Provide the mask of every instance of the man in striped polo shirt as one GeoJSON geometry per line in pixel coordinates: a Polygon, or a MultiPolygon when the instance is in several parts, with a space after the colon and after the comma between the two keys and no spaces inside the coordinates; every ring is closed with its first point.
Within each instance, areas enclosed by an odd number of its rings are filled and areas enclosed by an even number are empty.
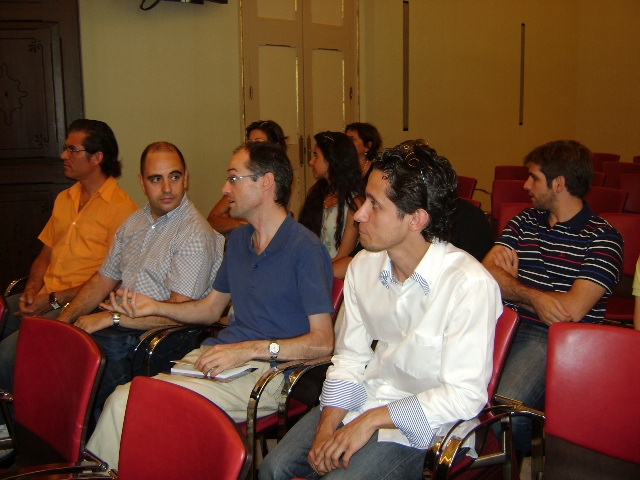
{"type": "MultiPolygon", "coordinates": [[[[552,323],[567,321],[597,323],[603,322],[607,300],[617,285],[622,265],[622,239],[619,233],[607,222],[594,214],[583,199],[592,185],[593,169],[590,150],[576,141],[554,141],[536,148],[525,157],[524,164],[529,170],[529,177],[523,187],[532,199],[532,208],[527,209],[510,221],[483,263],[499,283],[504,303],[518,310],[522,320],[498,387],[498,393],[522,401],[529,407],[542,410],[544,406],[548,328],[552,323]]],[[[515,448],[522,454],[530,450],[531,422],[519,417],[514,423],[515,448]]]]}

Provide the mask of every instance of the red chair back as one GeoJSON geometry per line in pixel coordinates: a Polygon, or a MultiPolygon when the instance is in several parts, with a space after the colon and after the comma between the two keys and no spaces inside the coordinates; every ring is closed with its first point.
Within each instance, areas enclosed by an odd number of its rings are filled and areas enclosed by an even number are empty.
{"type": "Polygon", "coordinates": [[[457,193],[458,197],[464,198],[468,198],[468,199],[472,198],[475,187],[477,183],[477,179],[470,177],[462,176],[458,176],[458,180],[457,193]]]}
{"type": "Polygon", "coordinates": [[[619,154],[606,153],[596,152],[592,152],[593,169],[597,172],[602,172],[604,171],[602,166],[604,162],[617,162],[621,159],[619,154]]]}
{"type": "Polygon", "coordinates": [[[165,479],[169,480],[178,479],[203,480],[213,478],[222,480],[244,478],[249,469],[251,459],[246,441],[231,418],[215,404],[199,394],[180,386],[152,378],[139,376],[133,379],[126,409],[121,442],[118,475],[119,480],[165,479]]]}
{"type": "Polygon", "coordinates": [[[602,167],[605,174],[605,179],[603,185],[604,187],[615,188],[620,188],[620,176],[623,174],[640,174],[640,165],[636,163],[622,162],[604,162],[602,167]]]}
{"type": "Polygon", "coordinates": [[[637,259],[640,255],[640,215],[629,213],[603,213],[601,217],[610,223],[622,235],[624,243],[624,260],[623,264],[622,275],[629,276],[634,276],[635,272],[637,259]]]}
{"type": "Polygon", "coordinates": [[[605,178],[605,173],[603,172],[595,172],[594,170],[593,175],[592,186],[596,186],[600,187],[603,186],[605,178]]]}
{"type": "Polygon", "coordinates": [[[500,212],[500,206],[504,203],[530,203],[530,199],[528,193],[523,189],[524,182],[520,180],[494,180],[492,185],[491,204],[492,217],[496,222],[499,218],[500,212]]]}
{"type": "MultiPolygon", "coordinates": [[[[68,462],[78,462],[84,448],[87,424],[104,363],[104,356],[95,341],[84,331],[72,325],[41,317],[27,317],[22,320],[17,346],[14,387],[14,409],[16,425],[23,428],[50,446],[68,462]]],[[[23,451],[18,443],[18,455],[23,451]]]]}
{"type": "Polygon", "coordinates": [[[507,225],[509,221],[525,209],[531,207],[531,202],[525,203],[521,203],[518,202],[514,203],[503,203],[500,207],[500,212],[498,222],[497,235],[499,236],[507,225]]]}
{"type": "Polygon", "coordinates": [[[517,180],[526,181],[528,177],[528,167],[521,165],[499,165],[494,167],[494,180],[517,180]]]}
{"type": "Polygon", "coordinates": [[[610,326],[568,322],[552,324],[549,331],[545,410],[545,429],[546,433],[605,455],[640,464],[640,417],[636,411],[640,401],[640,376],[632,366],[640,363],[640,332],[629,329],[610,326]]]}
{"type": "Polygon", "coordinates": [[[640,174],[620,174],[620,189],[628,193],[627,199],[623,211],[633,213],[640,213],[640,174]]]}
{"type": "Polygon", "coordinates": [[[334,312],[334,319],[337,315],[343,299],[344,280],[334,277],[333,279],[332,296],[334,312]]]}
{"type": "Polygon", "coordinates": [[[505,306],[502,313],[497,322],[495,332],[493,359],[493,365],[492,376],[488,388],[488,394],[489,404],[492,404],[492,399],[499,381],[505,362],[519,323],[519,316],[515,310],[505,306]]]}
{"type": "Polygon", "coordinates": [[[585,199],[592,210],[595,214],[600,215],[605,212],[610,213],[619,213],[623,211],[627,195],[627,192],[616,188],[598,187],[593,186],[585,197],[585,199]]]}

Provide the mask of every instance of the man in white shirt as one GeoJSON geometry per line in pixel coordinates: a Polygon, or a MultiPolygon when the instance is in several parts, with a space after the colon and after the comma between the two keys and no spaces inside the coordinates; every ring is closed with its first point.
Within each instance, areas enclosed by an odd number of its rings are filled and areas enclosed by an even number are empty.
{"type": "Polygon", "coordinates": [[[320,408],[313,410],[295,426],[266,458],[260,469],[260,479],[288,479],[316,474],[331,479],[421,479],[425,450],[458,420],[473,418],[487,402],[487,384],[491,376],[495,323],[503,310],[498,285],[477,260],[446,241],[450,235],[456,200],[456,174],[449,161],[420,141],[409,141],[383,153],[368,180],[365,202],[355,215],[364,250],[354,258],[346,274],[344,317],[339,322],[333,366],[329,368],[322,392],[320,408]],[[378,343],[374,351],[370,346],[375,339],[378,343]]]}

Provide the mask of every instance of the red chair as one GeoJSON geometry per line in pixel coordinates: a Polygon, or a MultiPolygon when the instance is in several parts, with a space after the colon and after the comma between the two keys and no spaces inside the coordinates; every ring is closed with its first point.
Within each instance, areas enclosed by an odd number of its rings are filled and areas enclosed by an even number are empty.
{"type": "Polygon", "coordinates": [[[523,182],[528,179],[528,167],[521,165],[499,165],[494,167],[494,180],[520,180],[523,182]]]}
{"type": "MultiPolygon", "coordinates": [[[[456,428],[465,422],[461,421],[438,443],[428,450],[425,462],[425,478],[430,478],[446,479],[454,477],[461,480],[474,479],[503,479],[503,473],[505,479],[519,479],[517,464],[513,464],[511,448],[502,449],[499,440],[490,429],[486,433],[486,441],[483,446],[477,448],[479,455],[477,459],[466,456],[459,458],[450,457],[447,452],[448,444],[452,434],[456,428]],[[431,477],[426,476],[429,472],[431,477]]],[[[519,315],[509,307],[504,307],[503,313],[499,318],[496,325],[494,345],[492,374],[488,387],[488,406],[494,405],[494,395],[519,322],[519,315]]]]}
{"type": "Polygon", "coordinates": [[[122,480],[164,479],[169,480],[178,479],[203,480],[212,478],[229,480],[247,477],[251,463],[251,450],[245,438],[231,418],[212,402],[199,394],[180,386],[152,378],[139,376],[133,379],[125,414],[120,450],[118,478],[122,480]]]}
{"type": "Polygon", "coordinates": [[[620,189],[628,193],[627,199],[623,211],[631,213],[640,213],[640,174],[620,174],[620,189]]]}
{"type": "Polygon", "coordinates": [[[609,222],[622,235],[624,243],[624,257],[622,273],[622,277],[614,294],[608,300],[605,318],[616,322],[630,322],[627,326],[632,326],[634,311],[634,298],[631,292],[631,286],[635,273],[637,259],[640,255],[640,215],[629,213],[604,213],[600,216],[609,222]]]}
{"type": "Polygon", "coordinates": [[[637,406],[640,402],[640,378],[637,372],[628,368],[640,361],[640,332],[608,326],[567,322],[555,324],[550,328],[548,348],[545,412],[545,467],[544,478],[640,479],[640,418],[637,414],[637,406]],[[614,399],[615,406],[607,408],[614,399]]]}
{"type": "Polygon", "coordinates": [[[462,176],[458,176],[458,180],[457,193],[458,197],[464,198],[468,198],[468,199],[472,198],[475,187],[477,183],[477,179],[470,177],[462,176]]]}
{"type": "Polygon", "coordinates": [[[605,174],[605,179],[603,185],[604,187],[615,188],[620,188],[620,176],[623,174],[640,174],[640,164],[624,162],[604,162],[602,167],[605,174]]]}
{"type": "Polygon", "coordinates": [[[520,180],[494,180],[492,185],[491,202],[491,212],[493,225],[495,234],[500,233],[497,231],[500,215],[500,206],[505,203],[531,203],[528,193],[523,188],[524,182],[520,180]]]}
{"type": "Polygon", "coordinates": [[[602,165],[605,162],[619,162],[621,156],[617,154],[608,153],[592,152],[593,169],[597,172],[604,172],[602,165]]]}
{"type": "Polygon", "coordinates": [[[627,192],[619,189],[603,187],[591,187],[589,193],[585,196],[585,200],[595,214],[599,215],[605,212],[610,213],[619,213],[623,211],[627,196],[627,192]]]}
{"type": "MultiPolygon", "coordinates": [[[[469,435],[498,420],[508,423],[510,417],[523,415],[544,423],[544,473],[541,454],[532,464],[531,478],[570,479],[592,478],[617,480],[636,479],[640,477],[640,418],[635,412],[640,400],[640,379],[635,371],[628,368],[640,361],[640,332],[610,326],[567,322],[552,324],[549,332],[546,382],[545,413],[538,412],[516,405],[493,407],[496,416],[469,431],[469,435]],[[616,404],[610,406],[612,398],[616,404]]],[[[465,438],[452,437],[448,443],[447,458],[456,456],[465,438]]],[[[475,476],[468,478],[478,479],[487,477],[475,476]]],[[[443,475],[434,478],[449,478],[443,475]]]]}
{"type": "Polygon", "coordinates": [[[603,172],[597,172],[593,171],[593,177],[592,186],[596,186],[600,187],[603,186],[605,179],[605,173],[603,172]]]}
{"type": "Polygon", "coordinates": [[[499,236],[507,225],[509,221],[525,209],[531,207],[531,202],[526,203],[503,203],[500,207],[500,212],[498,220],[497,235],[499,236]]]}
{"type": "MultiPolygon", "coordinates": [[[[81,460],[85,444],[89,416],[105,360],[100,348],[86,332],[72,325],[41,317],[26,317],[22,320],[17,348],[13,394],[3,394],[0,404],[17,453],[17,459],[9,471],[14,474],[41,469],[32,466],[55,462],[77,462],[81,460]],[[15,421],[11,422],[7,401],[13,401],[15,421]]],[[[93,464],[91,468],[102,469],[104,465],[93,464]]]]}

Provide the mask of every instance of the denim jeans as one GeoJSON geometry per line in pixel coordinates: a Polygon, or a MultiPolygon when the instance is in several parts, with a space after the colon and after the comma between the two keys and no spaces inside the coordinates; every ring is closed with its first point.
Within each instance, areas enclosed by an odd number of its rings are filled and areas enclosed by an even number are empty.
{"type": "MultiPolygon", "coordinates": [[[[496,393],[521,401],[528,407],[540,410],[544,409],[546,373],[548,333],[549,329],[547,325],[542,323],[522,322],[519,326],[512,346],[510,351],[496,393]]],[[[531,448],[532,425],[531,420],[523,417],[515,417],[513,421],[513,434],[515,449],[520,452],[529,452],[531,448]]]]}
{"type": "Polygon", "coordinates": [[[307,457],[313,442],[321,413],[318,407],[313,409],[298,422],[294,426],[266,457],[259,469],[259,480],[289,480],[295,477],[301,477],[310,479],[343,480],[375,479],[394,480],[417,480],[422,478],[422,473],[425,451],[391,442],[377,442],[377,431],[366,445],[354,454],[350,461],[348,469],[336,469],[321,477],[316,474],[307,461],[307,457]]]}

